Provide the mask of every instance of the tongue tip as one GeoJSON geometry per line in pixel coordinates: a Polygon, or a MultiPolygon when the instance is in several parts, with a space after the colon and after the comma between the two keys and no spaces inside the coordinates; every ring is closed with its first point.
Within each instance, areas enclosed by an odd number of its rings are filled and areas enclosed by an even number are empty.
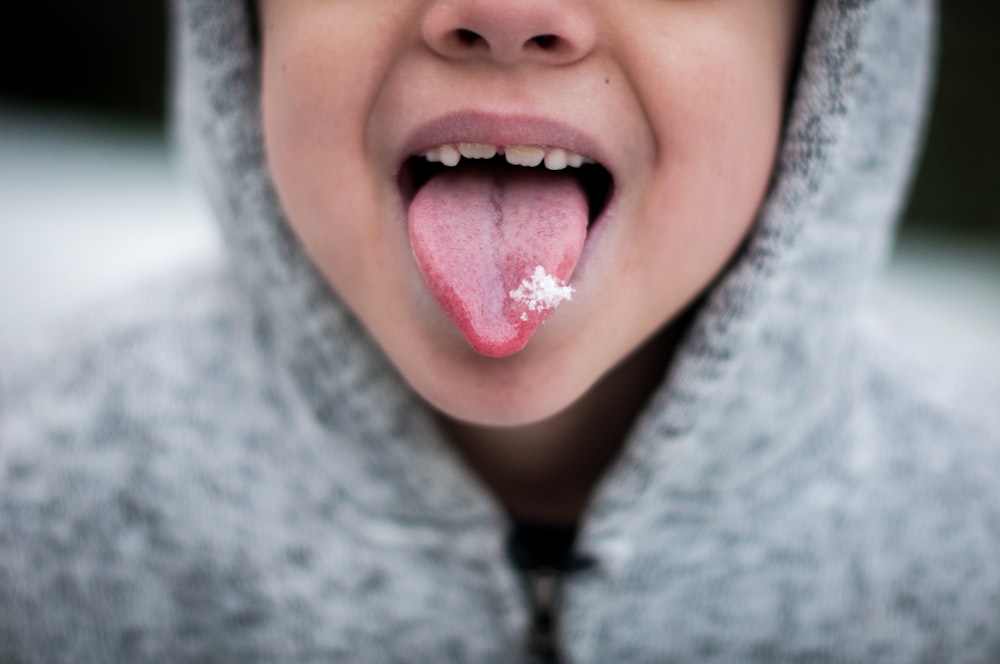
{"type": "MultiPolygon", "coordinates": [[[[477,303],[464,301],[452,290],[443,289],[434,293],[440,307],[474,350],[481,355],[497,358],[507,357],[521,351],[533,337],[541,326],[565,300],[571,300],[574,289],[562,280],[547,273],[542,266],[537,266],[530,278],[525,278],[517,289],[507,291],[506,300],[501,307],[468,306],[477,303]]],[[[574,265],[565,265],[566,271],[571,271],[574,265]]]]}
{"type": "Polygon", "coordinates": [[[475,352],[481,355],[497,359],[501,359],[515,354],[521,351],[527,343],[518,341],[502,344],[498,344],[478,342],[470,340],[470,344],[475,352]]]}
{"type": "Polygon", "coordinates": [[[539,320],[537,323],[523,323],[505,333],[487,333],[467,327],[459,325],[460,330],[473,350],[482,355],[495,358],[501,358],[513,355],[521,351],[528,343],[541,323],[539,320]]]}

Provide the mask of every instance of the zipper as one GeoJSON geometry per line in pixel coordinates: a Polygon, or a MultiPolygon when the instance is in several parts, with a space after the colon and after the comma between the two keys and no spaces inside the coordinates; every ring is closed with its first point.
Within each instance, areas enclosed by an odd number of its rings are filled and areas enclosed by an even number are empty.
{"type": "Polygon", "coordinates": [[[523,645],[524,664],[567,664],[560,643],[560,614],[563,583],[567,575],[589,569],[595,562],[589,557],[578,554],[574,549],[577,530],[576,525],[554,525],[513,519],[507,542],[508,557],[520,574],[530,611],[530,621],[523,645]]]}
{"type": "Polygon", "coordinates": [[[531,621],[526,638],[525,647],[525,664],[563,664],[563,659],[559,644],[559,631],[558,627],[559,603],[562,580],[562,573],[549,567],[523,571],[523,578],[531,609],[531,621]]]}

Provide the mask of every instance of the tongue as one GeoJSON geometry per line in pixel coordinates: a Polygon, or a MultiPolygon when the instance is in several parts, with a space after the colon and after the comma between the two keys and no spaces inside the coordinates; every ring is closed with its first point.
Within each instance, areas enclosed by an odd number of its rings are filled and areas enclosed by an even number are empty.
{"type": "Polygon", "coordinates": [[[409,210],[409,233],[412,250],[425,280],[436,301],[477,352],[497,358],[521,350],[560,301],[571,298],[572,289],[566,285],[580,257],[587,231],[588,203],[579,182],[568,175],[536,171],[469,167],[445,172],[431,179],[417,194],[409,210]]]}

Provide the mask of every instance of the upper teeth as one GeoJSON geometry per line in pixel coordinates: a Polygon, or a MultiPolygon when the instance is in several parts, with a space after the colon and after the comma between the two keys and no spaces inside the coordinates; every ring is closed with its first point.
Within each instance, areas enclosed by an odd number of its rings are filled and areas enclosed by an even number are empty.
{"type": "Polygon", "coordinates": [[[489,159],[501,152],[509,164],[531,167],[539,166],[543,163],[548,170],[562,170],[568,166],[577,168],[586,163],[593,163],[591,160],[579,154],[560,148],[545,148],[537,146],[520,145],[498,146],[474,143],[444,144],[427,151],[423,156],[430,162],[440,163],[450,167],[456,166],[463,157],[467,159],[489,159]]]}

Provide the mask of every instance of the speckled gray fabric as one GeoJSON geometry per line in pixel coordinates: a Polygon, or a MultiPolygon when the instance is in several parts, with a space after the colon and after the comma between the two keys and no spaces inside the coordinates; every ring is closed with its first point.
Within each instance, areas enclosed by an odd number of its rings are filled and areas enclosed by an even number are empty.
{"type": "MultiPolygon", "coordinates": [[[[227,260],[131,297],[62,334],[56,347],[26,359],[21,348],[4,357],[0,379],[0,662],[518,662],[528,616],[519,580],[504,554],[505,518],[441,439],[427,412],[319,278],[283,221],[264,163],[258,117],[258,70],[243,0],[176,0],[179,117],[187,153],[210,194],[230,249],[227,260]]],[[[605,476],[583,524],[578,548],[596,564],[567,578],[559,634],[570,662],[999,662],[1000,654],[1000,389],[964,376],[950,363],[918,354],[864,313],[866,291],[884,263],[919,133],[930,63],[932,11],[924,0],[817,0],[772,191],[745,248],[708,295],[662,384],[617,463],[605,476]]]]}

